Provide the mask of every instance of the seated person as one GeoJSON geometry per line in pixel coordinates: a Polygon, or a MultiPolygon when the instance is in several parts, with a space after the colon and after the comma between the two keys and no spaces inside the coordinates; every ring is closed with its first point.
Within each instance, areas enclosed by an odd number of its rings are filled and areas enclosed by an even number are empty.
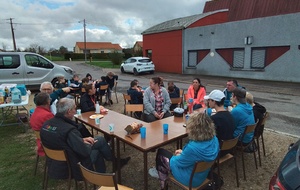
{"type": "MultiPolygon", "coordinates": [[[[30,119],[30,125],[32,129],[36,131],[40,131],[44,122],[54,117],[54,116],[50,109],[50,95],[44,92],[39,92],[35,97],[35,102],[36,106],[35,110],[31,116],[30,119]]],[[[45,156],[42,146],[40,142],[40,139],[36,139],[37,149],[37,154],[40,156],[45,156]]]]}
{"type": "MultiPolygon", "coordinates": [[[[98,91],[96,92],[98,97],[101,96],[105,95],[105,94],[108,90],[109,89],[105,90],[100,90],[100,87],[104,85],[105,85],[109,84],[106,82],[106,78],[108,77],[105,76],[101,76],[101,80],[96,83],[95,86],[95,87],[98,91]]],[[[105,101],[104,106],[109,104],[108,100],[109,101],[107,97],[105,97],[105,101]]]]}
{"type": "MultiPolygon", "coordinates": [[[[235,124],[235,128],[233,136],[236,137],[239,135],[242,135],[246,127],[246,126],[251,125],[255,123],[253,111],[252,106],[247,103],[245,99],[246,95],[246,91],[244,89],[240,88],[235,88],[232,92],[232,100],[235,105],[236,103],[236,106],[232,109],[231,114],[233,117],[235,124]]],[[[244,136],[244,138],[239,140],[240,141],[245,144],[247,144],[252,140],[254,133],[249,133],[244,136]]]]}
{"type": "Polygon", "coordinates": [[[82,85],[81,90],[81,94],[82,96],[85,92],[84,86],[88,84],[89,84],[89,79],[86,77],[82,79],[82,85]]]}
{"type": "MultiPolygon", "coordinates": [[[[64,88],[68,86],[64,77],[62,76],[57,77],[58,80],[56,84],[55,83],[55,87],[56,89],[60,89],[64,88]]],[[[69,93],[61,92],[59,96],[60,96],[60,98],[66,97],[68,94],[69,93]]]]}
{"type": "MultiPolygon", "coordinates": [[[[131,99],[130,104],[143,104],[143,94],[139,88],[138,89],[137,83],[134,79],[133,81],[131,81],[130,85],[131,87],[127,90],[127,94],[130,95],[131,99]]],[[[142,114],[142,112],[134,112],[134,116],[139,119],[141,118],[142,114]]]]}
{"type": "Polygon", "coordinates": [[[150,85],[144,92],[143,102],[144,106],[144,119],[146,122],[150,122],[171,116],[170,109],[171,103],[169,95],[166,89],[165,88],[160,86],[162,80],[158,77],[154,77],[150,79],[150,85]]]}
{"type": "MultiPolygon", "coordinates": [[[[219,90],[213,90],[210,94],[204,97],[204,99],[208,101],[208,104],[209,108],[214,108],[217,112],[213,115],[211,117],[215,125],[216,133],[216,135],[219,141],[233,139],[233,133],[235,128],[235,124],[233,118],[230,113],[226,109],[225,111],[224,104],[225,96],[223,92],[219,90]]],[[[221,156],[225,155],[229,152],[221,152],[221,156]]]]}
{"type": "Polygon", "coordinates": [[[253,108],[253,110],[255,122],[260,121],[262,120],[266,112],[266,108],[257,102],[255,102],[252,94],[248,92],[246,92],[246,99],[247,103],[249,103],[253,108]]]}
{"type": "Polygon", "coordinates": [[[97,102],[96,95],[96,90],[94,84],[88,84],[84,86],[86,93],[85,93],[81,96],[80,101],[81,111],[82,113],[90,111],[95,111],[95,105],[97,102]]]}
{"type": "Polygon", "coordinates": [[[80,94],[81,92],[82,83],[80,82],[79,77],[77,74],[74,74],[72,79],[70,81],[70,87],[72,87],[72,89],[71,93],[80,94]]]}
{"type": "Polygon", "coordinates": [[[233,106],[231,101],[230,100],[232,96],[232,92],[236,87],[245,89],[245,87],[239,85],[237,81],[238,80],[231,79],[229,80],[228,80],[226,84],[226,88],[223,91],[223,92],[225,96],[225,100],[224,105],[225,107],[232,106],[233,106]]]}
{"type": "MultiPolygon", "coordinates": [[[[180,92],[179,88],[175,86],[173,82],[168,82],[168,91],[170,98],[179,98],[180,96],[180,92]]],[[[177,106],[178,108],[178,104],[171,104],[170,109],[172,112],[177,106]]]]}
{"type": "Polygon", "coordinates": [[[94,82],[92,77],[90,73],[87,73],[86,75],[86,79],[87,77],[89,79],[88,84],[92,84],[94,82]]]}
{"type": "MultiPolygon", "coordinates": [[[[219,143],[217,138],[215,135],[215,130],[213,122],[209,117],[209,116],[203,113],[198,113],[191,115],[186,125],[188,136],[189,141],[182,150],[180,149],[175,151],[174,155],[170,152],[162,148],[158,149],[156,159],[156,168],[158,173],[161,189],[165,189],[165,181],[167,178],[169,173],[171,172],[174,178],[185,186],[189,186],[189,182],[190,176],[194,166],[195,162],[200,161],[204,161],[209,162],[214,160],[217,158],[219,151],[219,143]]],[[[207,171],[195,173],[192,185],[194,187],[199,186],[207,177],[209,172],[209,168],[207,171]]]]}
{"type": "Polygon", "coordinates": [[[193,110],[198,109],[203,107],[204,109],[205,105],[204,97],[206,94],[206,89],[201,83],[200,79],[198,78],[194,78],[192,85],[188,88],[187,97],[188,99],[186,100],[188,104],[189,99],[193,99],[193,110]]]}
{"type": "MultiPolygon", "coordinates": [[[[76,107],[74,99],[63,98],[58,101],[57,106],[57,114],[51,119],[45,122],[41,130],[40,134],[43,145],[49,148],[54,149],[64,149],[66,152],[71,166],[72,176],[77,180],[82,180],[81,172],[77,164],[79,161],[84,166],[92,170],[94,164],[96,172],[105,173],[106,171],[105,160],[109,161],[113,161],[115,159],[113,155],[109,146],[103,137],[100,136],[95,138],[89,137],[83,137],[78,129],[77,123],[72,120],[74,115],[76,112],[76,107]]],[[[65,179],[68,175],[68,171],[66,168],[66,162],[59,162],[49,159],[48,165],[50,170],[48,172],[49,176],[58,179],[65,179]]],[[[121,166],[125,164],[129,161],[130,157],[121,160],[121,166]]]]}

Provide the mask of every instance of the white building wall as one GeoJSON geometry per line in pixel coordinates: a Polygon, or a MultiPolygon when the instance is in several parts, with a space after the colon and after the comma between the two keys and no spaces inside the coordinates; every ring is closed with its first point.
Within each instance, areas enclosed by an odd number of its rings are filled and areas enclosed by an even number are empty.
{"type": "Polygon", "coordinates": [[[246,20],[215,25],[200,27],[185,29],[183,36],[183,72],[187,74],[194,74],[220,76],[269,80],[295,82],[300,82],[300,51],[298,47],[300,44],[300,13],[296,13],[294,14],[290,14],[263,18],[246,20]],[[288,51],[262,70],[255,70],[250,68],[251,64],[251,48],[258,47],[267,47],[270,46],[290,46],[290,50],[288,51]],[[224,48],[244,48],[245,52],[244,61],[244,69],[238,70],[232,70],[226,62],[214,49],[222,49],[224,48]],[[209,49],[214,52],[214,56],[207,55],[196,67],[187,68],[188,62],[188,51],[193,50],[201,50],[204,49],[209,49]],[[253,43],[250,45],[245,45],[244,40],[246,36],[253,36],[253,43]]]}

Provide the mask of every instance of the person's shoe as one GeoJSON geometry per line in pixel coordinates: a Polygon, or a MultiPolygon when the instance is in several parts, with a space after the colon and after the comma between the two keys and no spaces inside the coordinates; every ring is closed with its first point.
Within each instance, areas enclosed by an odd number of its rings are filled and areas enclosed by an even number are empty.
{"type": "Polygon", "coordinates": [[[159,178],[158,173],[158,172],[155,167],[153,167],[148,170],[149,175],[155,178],[159,178]]]}
{"type": "Polygon", "coordinates": [[[111,105],[113,104],[113,101],[111,99],[109,100],[111,105]]]}
{"type": "Polygon", "coordinates": [[[127,164],[131,158],[132,157],[128,157],[120,159],[120,168],[121,168],[127,164]]]}

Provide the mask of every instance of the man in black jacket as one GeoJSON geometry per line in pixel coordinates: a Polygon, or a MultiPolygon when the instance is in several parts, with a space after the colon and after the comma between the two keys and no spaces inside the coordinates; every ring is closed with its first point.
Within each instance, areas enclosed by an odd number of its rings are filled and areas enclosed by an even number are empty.
{"type": "MultiPolygon", "coordinates": [[[[79,167],[78,167],[77,163],[80,162],[87,168],[92,169],[92,164],[94,164],[97,172],[106,173],[106,168],[104,159],[108,161],[113,161],[114,157],[109,146],[103,137],[83,137],[78,129],[78,125],[72,120],[73,117],[76,112],[76,108],[75,101],[67,98],[63,98],[58,101],[57,106],[57,114],[51,119],[45,122],[40,132],[41,138],[43,145],[49,148],[54,149],[63,149],[66,151],[71,167],[72,176],[77,180],[81,180],[82,178],[79,167]]],[[[66,178],[68,175],[66,167],[66,163],[50,161],[48,162],[49,166],[49,176],[53,178],[60,179],[66,178]]],[[[129,161],[130,157],[125,159],[121,159],[121,166],[126,164],[129,161]]]]}

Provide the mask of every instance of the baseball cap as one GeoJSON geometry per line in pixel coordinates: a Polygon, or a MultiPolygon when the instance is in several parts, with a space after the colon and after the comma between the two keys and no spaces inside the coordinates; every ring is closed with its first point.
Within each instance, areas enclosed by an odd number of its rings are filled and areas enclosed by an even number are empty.
{"type": "Polygon", "coordinates": [[[211,91],[209,95],[204,96],[204,99],[211,99],[215,101],[220,102],[224,97],[225,99],[225,96],[223,92],[219,90],[214,90],[212,91],[211,91]]]}

